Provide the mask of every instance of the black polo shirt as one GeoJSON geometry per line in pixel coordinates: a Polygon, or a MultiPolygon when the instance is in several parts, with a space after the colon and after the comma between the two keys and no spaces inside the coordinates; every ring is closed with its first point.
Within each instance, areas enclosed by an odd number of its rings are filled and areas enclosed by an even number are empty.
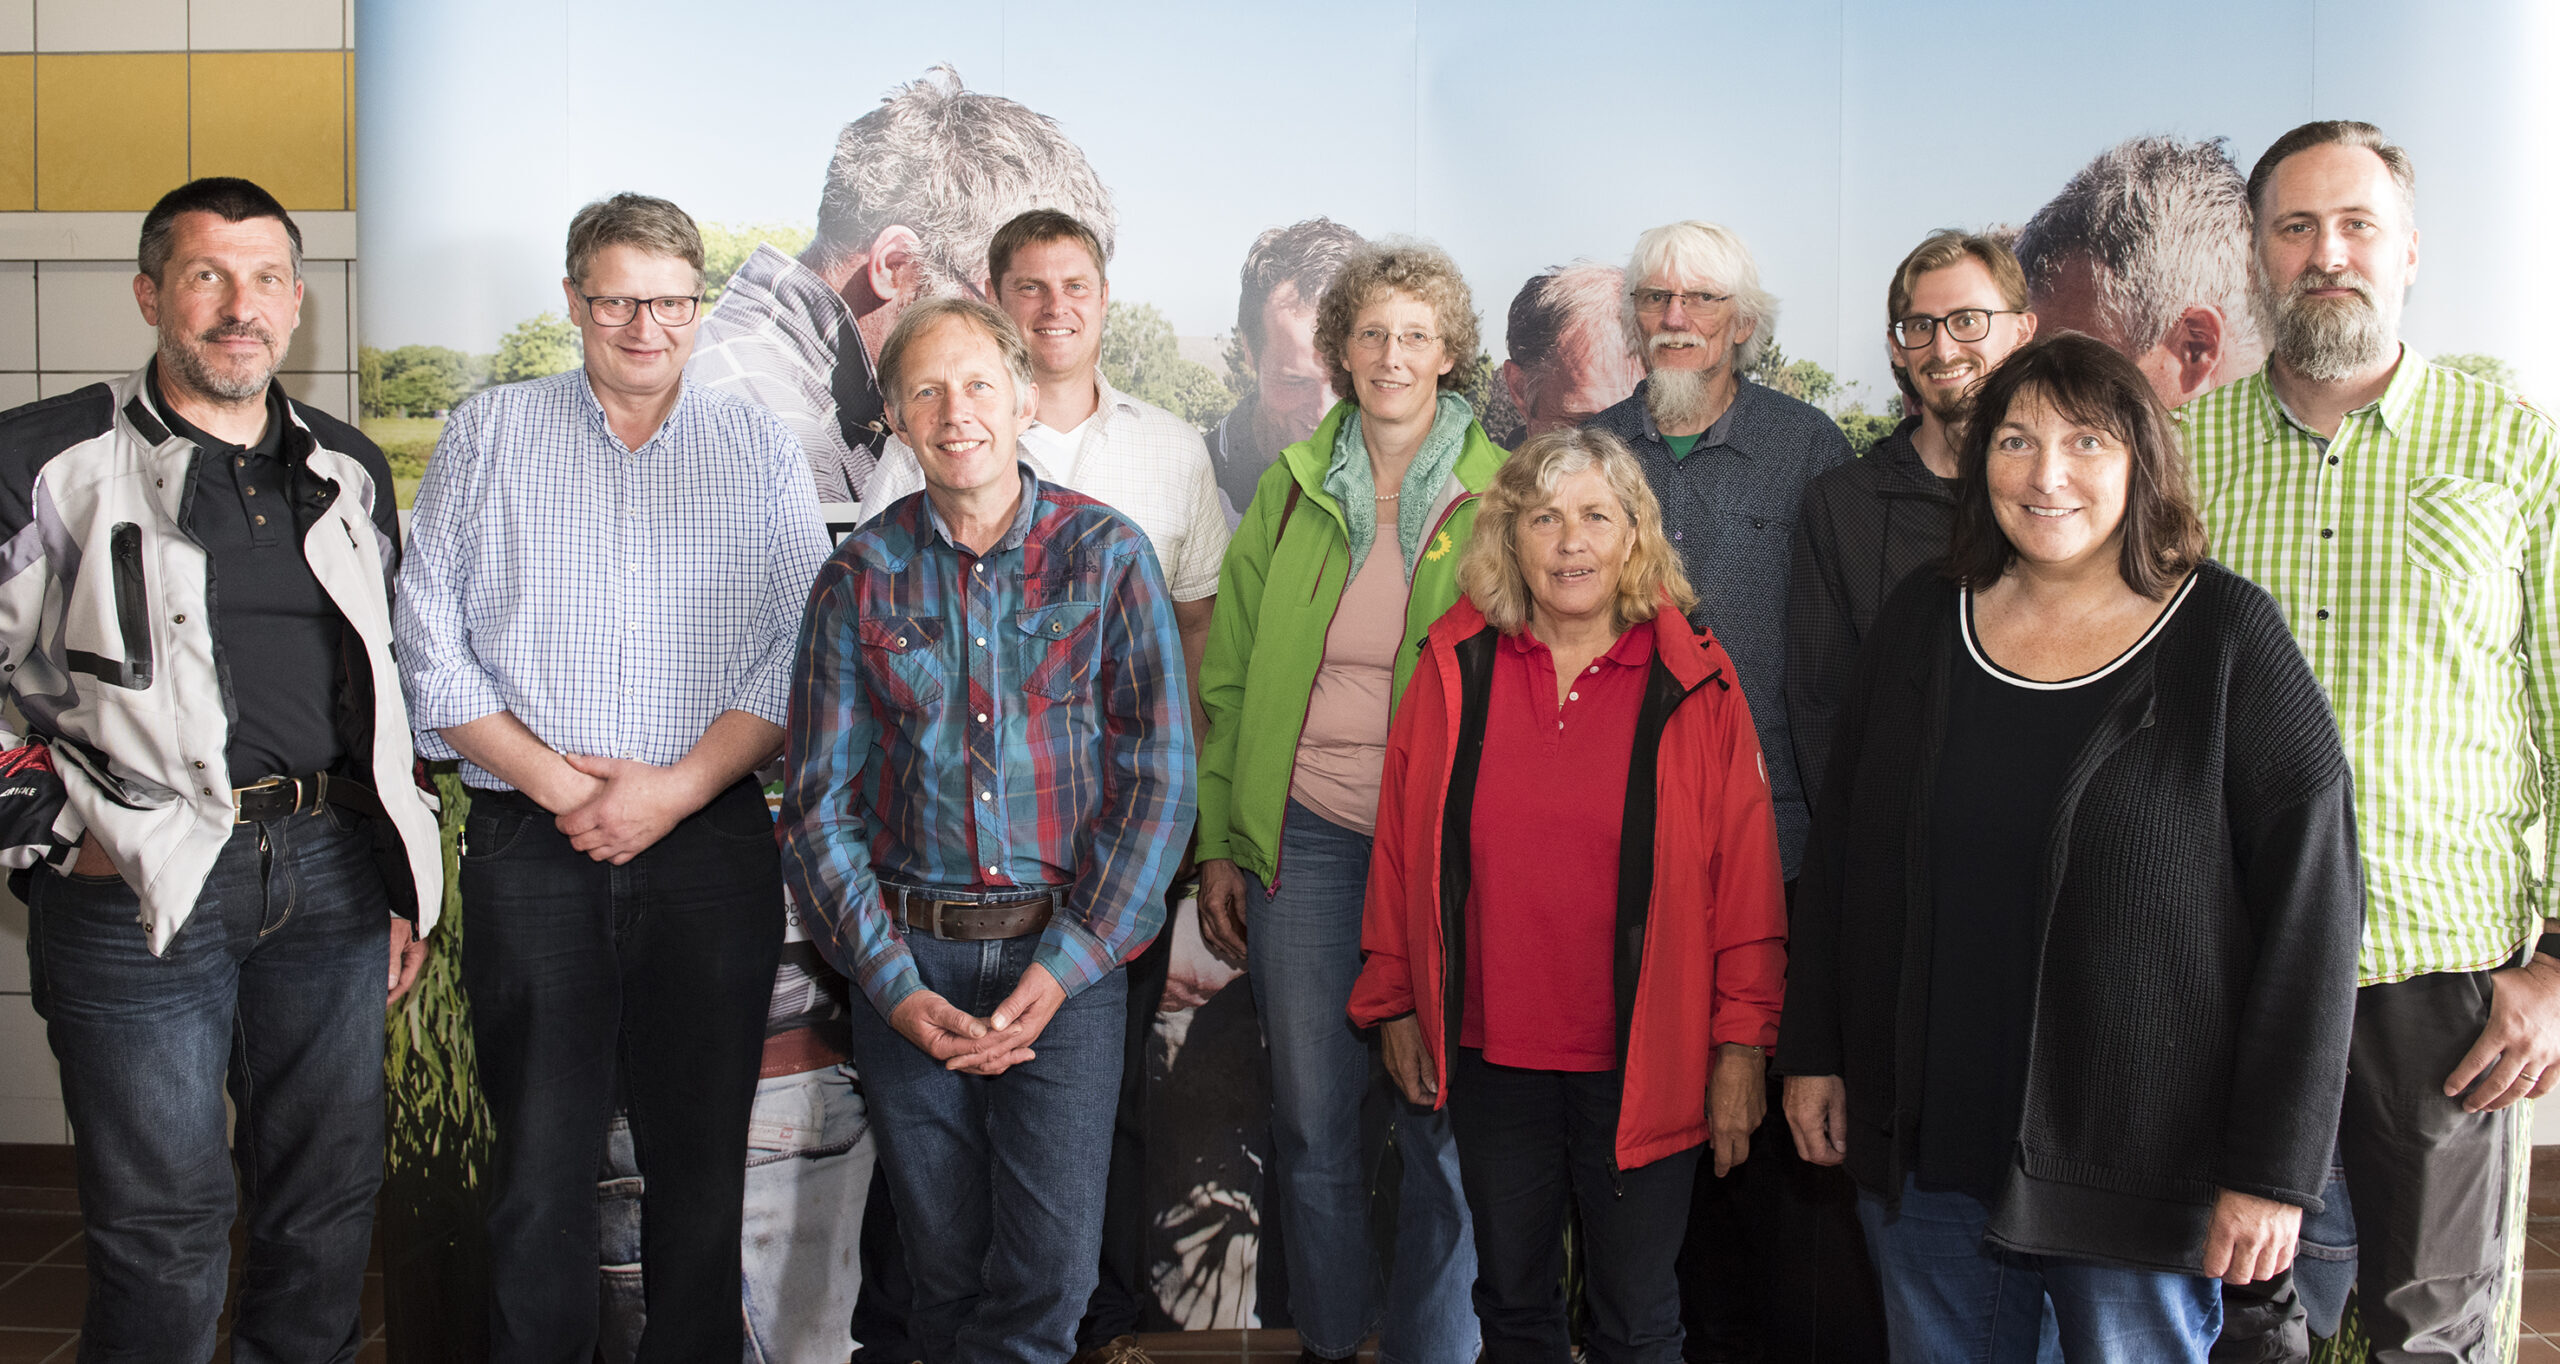
{"type": "Polygon", "coordinates": [[[345,752],[336,723],[343,645],[342,617],[309,566],[302,541],[336,496],[336,484],[312,474],[304,462],[311,442],[287,439],[294,429],[279,385],[269,385],[265,432],[253,446],[231,445],[204,432],[176,413],[158,388],[156,360],[150,388],[158,413],[173,433],[197,446],[192,482],[181,502],[181,527],[208,553],[208,623],[233,718],[225,756],[234,785],[245,786],[270,775],[297,776],[337,769],[345,752]]]}

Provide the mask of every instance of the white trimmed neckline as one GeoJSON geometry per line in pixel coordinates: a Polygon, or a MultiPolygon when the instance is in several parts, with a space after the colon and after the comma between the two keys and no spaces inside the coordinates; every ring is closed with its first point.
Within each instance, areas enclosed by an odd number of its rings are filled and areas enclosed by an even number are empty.
{"type": "Polygon", "coordinates": [[[2027,678],[2003,668],[1987,658],[1979,646],[1974,629],[1974,594],[1970,587],[1961,588],[1959,633],[1971,658],[1986,673],[2000,682],[2026,689],[2042,691],[2062,691],[2089,685],[2104,679],[2120,669],[2142,651],[2168,624],[2201,575],[2191,573],[2156,619],[2134,643],[2100,669],[2072,678],[2056,681],[2043,681],[2027,678]]]}

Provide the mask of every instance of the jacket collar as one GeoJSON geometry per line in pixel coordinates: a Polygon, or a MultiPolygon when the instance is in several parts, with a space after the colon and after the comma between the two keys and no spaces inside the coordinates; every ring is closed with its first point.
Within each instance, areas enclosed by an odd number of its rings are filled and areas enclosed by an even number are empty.
{"type": "MultiPolygon", "coordinates": [[[[1655,655],[1686,691],[1695,689],[1721,671],[1729,678],[1733,676],[1733,665],[1723,646],[1710,635],[1694,634],[1667,595],[1660,601],[1654,621],[1655,655]]],[[[1451,609],[1430,627],[1429,637],[1444,650],[1453,651],[1459,644],[1493,627],[1469,597],[1461,595],[1451,609]]]]}

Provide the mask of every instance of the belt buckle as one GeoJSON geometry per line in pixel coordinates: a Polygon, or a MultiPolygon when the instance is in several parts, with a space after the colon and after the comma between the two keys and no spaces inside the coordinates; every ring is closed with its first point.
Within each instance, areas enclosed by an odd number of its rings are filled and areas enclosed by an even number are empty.
{"type": "Polygon", "coordinates": [[[948,941],[943,930],[942,915],[946,902],[938,897],[929,897],[926,903],[930,906],[927,925],[928,934],[938,940],[948,941]]]}
{"type": "Polygon", "coordinates": [[[302,805],[301,779],[281,776],[271,776],[234,791],[235,825],[253,822],[240,807],[243,794],[267,791],[291,783],[295,790],[294,807],[286,813],[298,813],[302,805]]]}

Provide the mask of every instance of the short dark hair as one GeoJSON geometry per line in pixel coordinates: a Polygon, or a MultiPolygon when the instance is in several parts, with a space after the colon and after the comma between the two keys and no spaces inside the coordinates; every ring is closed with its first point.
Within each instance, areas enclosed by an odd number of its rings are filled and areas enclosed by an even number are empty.
{"type": "Polygon", "coordinates": [[[2351,120],[2320,120],[2301,125],[2280,136],[2257,160],[2247,180],[2247,199],[2253,223],[2263,209],[2263,191],[2282,161],[2300,152],[2322,145],[2339,145],[2364,148],[2377,156],[2388,170],[2401,197],[2404,216],[2413,224],[2415,220],[2415,168],[2407,153],[2373,124],[2351,120]]]}
{"type": "Polygon", "coordinates": [[[272,217],[283,224],[291,245],[291,264],[296,279],[302,277],[303,239],[299,229],[276,198],[256,183],[239,177],[205,177],[191,181],[167,193],[147,212],[141,228],[137,258],[140,273],[158,282],[172,253],[175,219],[189,212],[206,212],[233,223],[272,217]]]}
{"type": "Polygon", "coordinates": [[[683,260],[696,271],[698,291],[703,279],[705,253],[696,222],[676,204],[661,198],[626,192],[587,204],[574,217],[567,236],[566,267],[569,279],[582,288],[595,256],[609,246],[627,245],[649,253],[683,260]]]}
{"type": "Polygon", "coordinates": [[[1295,284],[1302,306],[1314,307],[1345,262],[1366,243],[1358,232],[1322,216],[1266,230],[1257,237],[1241,268],[1236,333],[1248,350],[1259,352],[1266,343],[1263,327],[1268,301],[1283,283],[1295,284]]]}
{"type": "Polygon", "coordinates": [[[1013,257],[1027,247],[1057,241],[1073,241],[1081,245],[1092,259],[1098,279],[1107,284],[1107,269],[1104,249],[1096,232],[1071,214],[1052,208],[1033,208],[1005,222],[991,237],[987,258],[989,292],[999,287],[1013,257]]]}
{"type": "Polygon", "coordinates": [[[1992,435],[2020,399],[2032,395],[2073,418],[2109,432],[2128,446],[2130,467],[2121,531],[2119,571],[2125,584],[2148,598],[2160,599],[2209,554],[2206,530],[2195,508],[2184,458],[2170,419],[2141,370],[2111,347],[2082,333],[2066,332],[2020,347],[1983,381],[1958,447],[1958,490],[1945,576],[1980,591],[1997,582],[2014,562],[2017,551],[1996,520],[1985,473],[1992,435]]]}

